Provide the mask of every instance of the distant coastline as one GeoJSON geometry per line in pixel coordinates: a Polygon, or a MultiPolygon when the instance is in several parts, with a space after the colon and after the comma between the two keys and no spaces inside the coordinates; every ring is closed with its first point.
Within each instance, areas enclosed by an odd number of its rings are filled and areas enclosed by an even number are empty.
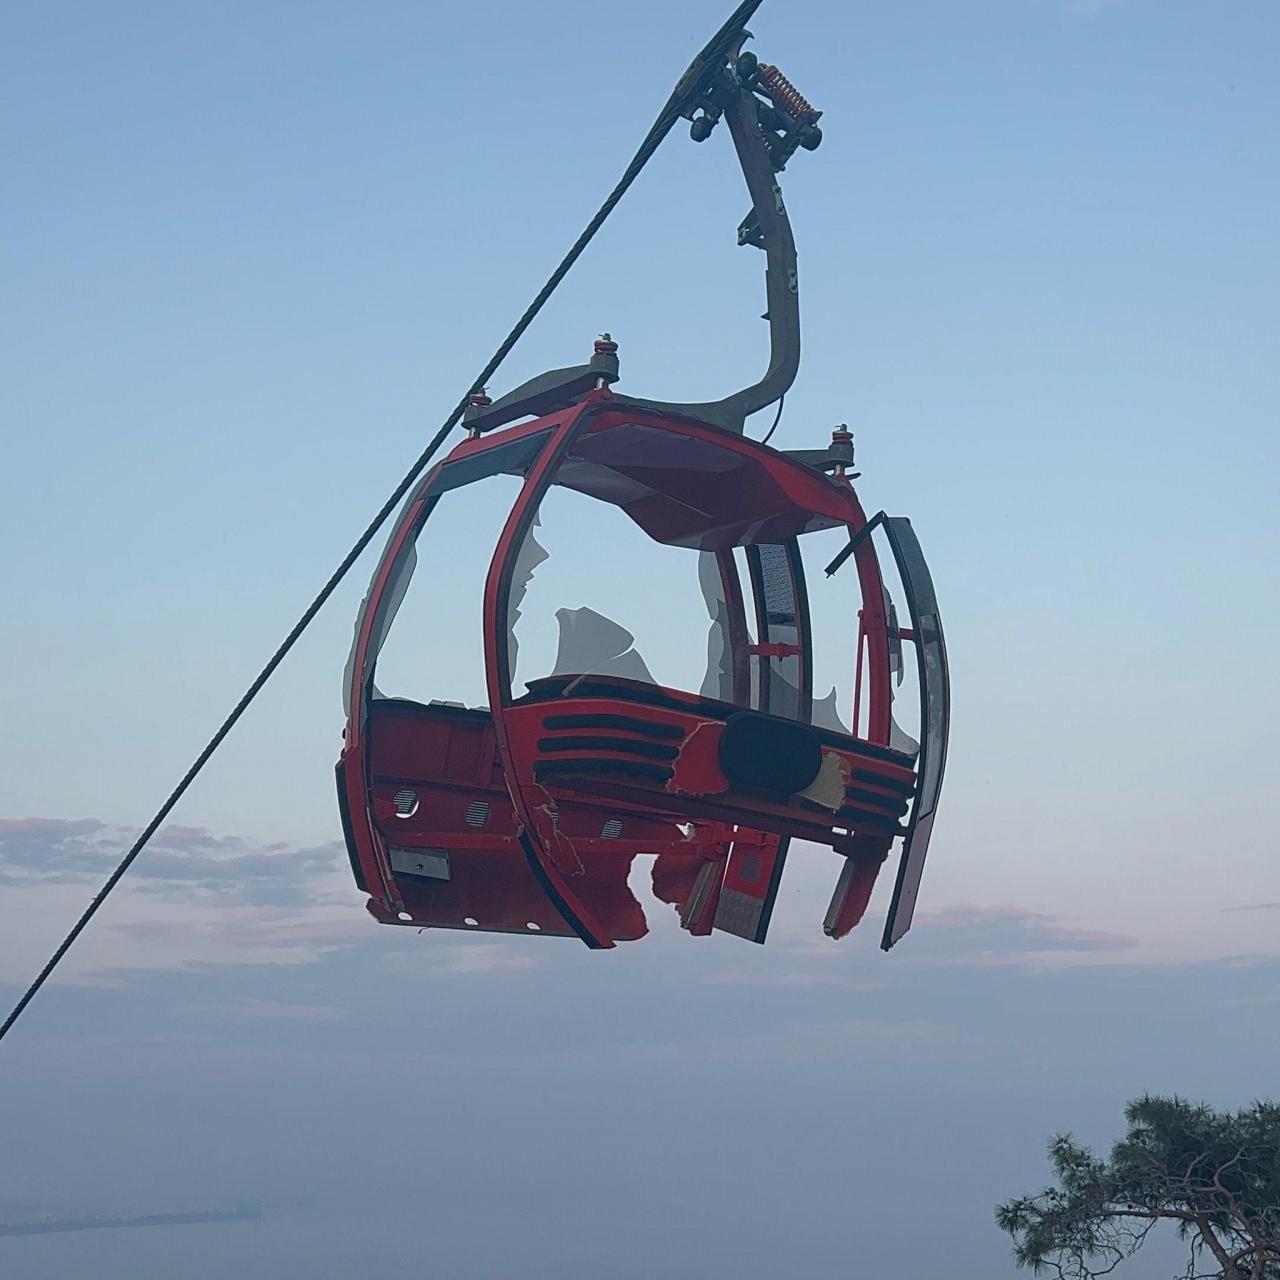
{"type": "Polygon", "coordinates": [[[211,1210],[203,1212],[152,1214],[129,1217],[89,1217],[70,1219],[51,1219],[12,1223],[0,1223],[0,1236],[24,1236],[114,1228],[171,1226],[256,1221],[262,1216],[257,1209],[238,1208],[227,1210],[211,1210]]]}

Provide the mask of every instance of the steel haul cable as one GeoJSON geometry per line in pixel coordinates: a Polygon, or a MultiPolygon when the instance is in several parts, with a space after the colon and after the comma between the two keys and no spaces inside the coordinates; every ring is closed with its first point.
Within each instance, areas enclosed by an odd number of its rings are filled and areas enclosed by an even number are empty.
{"type": "MultiPolygon", "coordinates": [[[[437,432],[170,793],[0,1027],[0,1040],[6,1035],[175,806],[357,560],[427,466],[461,418],[468,402],[465,395],[437,432]]],[[[618,182],[472,384],[467,394],[483,388],[563,279],[681,115],[691,91],[708,68],[721,66],[731,47],[763,0],[743,0],[695,59],[667,101],[618,182]]]]}

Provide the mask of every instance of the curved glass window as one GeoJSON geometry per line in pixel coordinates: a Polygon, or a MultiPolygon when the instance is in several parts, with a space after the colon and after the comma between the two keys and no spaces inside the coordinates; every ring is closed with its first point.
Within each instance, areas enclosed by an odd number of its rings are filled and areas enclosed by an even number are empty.
{"type": "Polygon", "coordinates": [[[536,522],[524,538],[513,567],[508,604],[512,695],[519,698],[541,678],[592,675],[693,692],[732,701],[732,645],[728,609],[715,555],[653,541],[624,510],[557,484],[544,495],[536,522]]]}
{"type": "Polygon", "coordinates": [[[488,702],[483,647],[483,593],[495,546],[530,467],[547,440],[546,433],[512,442],[444,465],[426,477],[406,503],[400,526],[386,549],[356,623],[356,639],[343,688],[350,694],[353,662],[364,630],[371,630],[361,677],[374,700],[397,699],[482,707],[488,702]],[[413,528],[402,528],[417,507],[413,528]]]}
{"type": "Polygon", "coordinates": [[[569,692],[576,678],[589,676],[688,693],[804,721],[811,716],[807,599],[795,533],[835,523],[796,504],[754,456],[672,429],[625,422],[579,435],[565,450],[510,566],[507,622],[511,698],[569,692]]]}

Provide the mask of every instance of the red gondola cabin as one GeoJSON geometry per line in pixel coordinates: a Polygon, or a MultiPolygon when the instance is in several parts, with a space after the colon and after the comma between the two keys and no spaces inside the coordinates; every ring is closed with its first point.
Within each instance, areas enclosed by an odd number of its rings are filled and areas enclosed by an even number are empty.
{"type": "Polygon", "coordinates": [[[407,502],[363,603],[346,680],[347,726],[337,782],[353,870],[376,918],[390,924],[579,937],[593,948],[643,936],[645,918],[627,883],[634,858],[652,855],[654,891],[695,935],[720,930],[764,942],[791,840],[826,846],[843,856],[824,931],[842,937],[862,916],[878,872],[897,839],[903,844],[883,945],[890,947],[910,925],[943,773],[949,710],[945,650],[931,581],[909,522],[882,514],[868,521],[853,488],[851,438],[838,430],[829,448],[786,453],[741,433],[747,414],[776,401],[794,377],[799,353],[794,244],[774,176],[789,155],[814,139],[817,113],[801,111],[747,54],[735,54],[691,98],[696,137],[727,116],[754,202],[739,239],[766,249],[773,358],[762,382],[712,405],[668,405],[615,395],[616,346],[602,340],[590,364],[541,376],[494,405],[477,395],[464,421],[470,435],[424,477],[407,502]],[[686,551],[707,598],[715,660],[700,691],[661,686],[628,646],[631,634],[590,610],[561,611],[559,655],[551,669],[517,684],[512,649],[515,617],[540,557],[534,530],[544,499],[561,487],[619,510],[651,540],[686,551]],[[484,590],[483,630],[487,707],[382,697],[373,684],[377,660],[440,497],[497,475],[518,476],[521,486],[494,548],[484,590]],[[813,645],[804,566],[806,538],[832,528],[847,531],[848,542],[827,572],[851,560],[859,598],[853,705],[838,715],[813,699],[813,645]],[[921,708],[918,745],[896,728],[891,707],[905,643],[915,648],[921,708]],[[877,540],[892,553],[911,625],[901,627],[882,580],[877,540]]]}

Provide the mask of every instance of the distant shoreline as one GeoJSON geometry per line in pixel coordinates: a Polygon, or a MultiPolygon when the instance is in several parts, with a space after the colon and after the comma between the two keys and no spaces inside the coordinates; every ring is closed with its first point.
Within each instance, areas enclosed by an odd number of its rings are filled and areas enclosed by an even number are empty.
{"type": "Polygon", "coordinates": [[[0,1223],[0,1236],[22,1236],[114,1228],[191,1225],[253,1221],[260,1219],[261,1215],[257,1209],[234,1209],[187,1213],[152,1214],[130,1217],[97,1217],[57,1220],[34,1221],[22,1223],[0,1223]]]}

